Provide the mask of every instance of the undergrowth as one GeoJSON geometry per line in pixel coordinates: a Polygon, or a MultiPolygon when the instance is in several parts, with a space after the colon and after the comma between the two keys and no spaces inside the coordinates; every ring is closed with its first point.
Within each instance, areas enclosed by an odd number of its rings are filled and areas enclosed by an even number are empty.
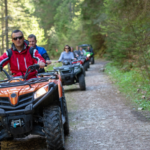
{"type": "Polygon", "coordinates": [[[139,107],[143,108],[145,110],[149,110],[150,112],[150,83],[149,79],[144,78],[142,74],[138,71],[133,69],[133,70],[126,72],[122,72],[121,70],[114,66],[110,63],[106,65],[106,72],[112,79],[114,83],[118,86],[120,91],[126,95],[126,97],[130,98],[133,102],[135,102],[138,106],[139,107]]]}
{"type": "Polygon", "coordinates": [[[57,67],[62,66],[62,63],[58,63],[52,62],[52,64],[48,65],[45,70],[48,71],[53,71],[53,67],[57,67]]]}

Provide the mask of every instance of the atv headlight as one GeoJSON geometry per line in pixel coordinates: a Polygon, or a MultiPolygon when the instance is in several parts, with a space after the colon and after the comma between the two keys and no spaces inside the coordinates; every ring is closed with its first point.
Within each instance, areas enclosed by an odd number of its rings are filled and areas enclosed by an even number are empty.
{"type": "Polygon", "coordinates": [[[48,85],[45,86],[37,90],[34,94],[34,99],[36,99],[43,95],[47,93],[49,89],[48,86],[48,85]]]}
{"type": "Polygon", "coordinates": [[[90,54],[87,54],[87,57],[90,57],[90,54]]]}

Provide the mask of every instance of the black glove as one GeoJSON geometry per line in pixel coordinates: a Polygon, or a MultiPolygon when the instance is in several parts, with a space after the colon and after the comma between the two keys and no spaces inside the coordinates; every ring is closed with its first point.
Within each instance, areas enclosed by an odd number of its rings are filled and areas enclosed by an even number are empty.
{"type": "Polygon", "coordinates": [[[3,71],[3,68],[0,64],[0,72],[3,71]]]}

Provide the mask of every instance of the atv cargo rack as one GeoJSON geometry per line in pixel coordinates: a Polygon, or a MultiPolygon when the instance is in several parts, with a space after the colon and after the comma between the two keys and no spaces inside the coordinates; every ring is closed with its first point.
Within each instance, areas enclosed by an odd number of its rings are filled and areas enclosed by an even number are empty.
{"type": "MultiPolygon", "coordinates": [[[[10,80],[6,80],[0,81],[1,82],[5,82],[0,84],[0,88],[14,87],[17,86],[27,85],[31,86],[29,85],[34,84],[42,82],[46,82],[51,79],[57,79],[57,75],[58,73],[57,71],[53,72],[55,71],[48,71],[50,72],[42,73],[41,73],[37,75],[43,78],[33,78],[29,80],[25,81],[23,81],[12,83],[9,81],[16,80],[20,80],[20,79],[13,77],[15,78],[10,78],[10,80]],[[47,76],[49,77],[44,77],[47,76]],[[6,83],[7,82],[9,83],[6,83]]],[[[4,69],[3,71],[5,72],[4,69]]]]}

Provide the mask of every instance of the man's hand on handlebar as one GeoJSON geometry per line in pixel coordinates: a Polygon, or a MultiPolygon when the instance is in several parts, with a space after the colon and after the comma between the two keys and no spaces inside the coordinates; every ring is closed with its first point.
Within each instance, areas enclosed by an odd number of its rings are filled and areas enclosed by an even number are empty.
{"type": "Polygon", "coordinates": [[[46,64],[48,65],[52,63],[51,62],[50,60],[46,60],[46,64]]]}
{"type": "Polygon", "coordinates": [[[40,68],[44,68],[45,67],[45,63],[44,62],[40,62],[38,63],[40,67],[40,68]]]}

